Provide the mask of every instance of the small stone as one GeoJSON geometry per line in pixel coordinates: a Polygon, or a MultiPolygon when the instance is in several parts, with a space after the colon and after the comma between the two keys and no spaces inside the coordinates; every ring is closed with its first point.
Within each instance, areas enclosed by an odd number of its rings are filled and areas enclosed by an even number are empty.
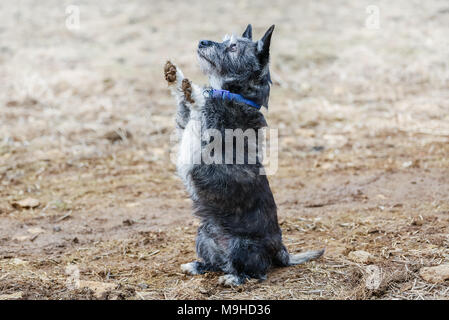
{"type": "Polygon", "coordinates": [[[41,228],[39,227],[35,227],[33,228],[29,228],[27,231],[32,234],[37,235],[41,233],[42,233],[46,232],[41,228]]]}
{"type": "Polygon", "coordinates": [[[22,292],[14,292],[16,293],[8,294],[4,294],[0,295],[0,300],[17,300],[22,298],[23,294],[22,292]]]}
{"type": "Polygon", "coordinates": [[[412,166],[413,164],[413,162],[411,161],[405,161],[407,162],[403,162],[402,166],[405,168],[408,168],[412,166]]]}
{"type": "Polygon", "coordinates": [[[403,162],[402,166],[404,167],[402,168],[419,168],[420,166],[419,160],[412,160],[414,161],[409,161],[403,162]]]}
{"type": "Polygon", "coordinates": [[[420,276],[426,281],[433,283],[441,283],[447,280],[449,280],[449,264],[445,264],[441,265],[432,267],[424,267],[420,269],[420,276]]]}
{"type": "Polygon", "coordinates": [[[137,202],[132,202],[134,203],[128,203],[127,202],[126,207],[131,208],[137,207],[141,205],[141,204],[137,202]]]}
{"type": "Polygon", "coordinates": [[[130,219],[127,219],[122,222],[124,224],[122,225],[129,226],[130,226],[134,224],[136,222],[130,219]]]}
{"type": "Polygon", "coordinates": [[[24,265],[28,263],[28,262],[19,258],[13,258],[11,261],[12,264],[17,265],[24,265]]]}
{"type": "Polygon", "coordinates": [[[79,283],[80,288],[87,288],[93,291],[94,292],[94,296],[99,299],[104,298],[106,293],[110,291],[115,289],[117,285],[114,283],[109,283],[93,281],[81,280],[79,283]]]}
{"type": "Polygon", "coordinates": [[[141,283],[137,285],[139,286],[138,287],[142,289],[147,289],[149,286],[145,283],[141,283]]]}
{"type": "Polygon", "coordinates": [[[353,251],[348,254],[348,258],[353,261],[359,263],[367,264],[373,261],[374,257],[368,252],[360,250],[358,251],[353,251]]]}
{"type": "Polygon", "coordinates": [[[29,236],[25,236],[23,235],[21,236],[17,236],[13,237],[14,240],[22,242],[27,240],[31,238],[29,236]]]}
{"type": "Polygon", "coordinates": [[[19,105],[19,102],[14,100],[10,100],[12,101],[8,101],[6,104],[7,107],[15,107],[19,105]]]}
{"type": "Polygon", "coordinates": [[[135,292],[138,299],[145,300],[154,300],[156,298],[154,293],[153,292],[137,291],[135,292]]]}
{"type": "Polygon", "coordinates": [[[21,208],[25,209],[29,209],[36,208],[40,205],[40,202],[36,199],[31,198],[28,198],[18,201],[12,203],[12,206],[17,209],[21,209],[21,208]]]}
{"type": "Polygon", "coordinates": [[[112,143],[114,143],[118,141],[124,141],[132,138],[132,134],[127,130],[122,129],[118,129],[116,130],[110,131],[106,133],[103,137],[110,141],[112,143]]]}

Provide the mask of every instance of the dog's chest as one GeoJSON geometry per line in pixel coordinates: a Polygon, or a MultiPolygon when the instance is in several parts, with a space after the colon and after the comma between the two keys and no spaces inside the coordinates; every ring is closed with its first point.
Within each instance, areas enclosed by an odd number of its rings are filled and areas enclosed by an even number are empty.
{"type": "Polygon", "coordinates": [[[182,178],[189,192],[192,196],[195,194],[190,176],[190,172],[194,165],[201,163],[201,129],[200,112],[192,110],[191,117],[182,133],[181,139],[178,151],[177,166],[178,175],[182,178]]]}

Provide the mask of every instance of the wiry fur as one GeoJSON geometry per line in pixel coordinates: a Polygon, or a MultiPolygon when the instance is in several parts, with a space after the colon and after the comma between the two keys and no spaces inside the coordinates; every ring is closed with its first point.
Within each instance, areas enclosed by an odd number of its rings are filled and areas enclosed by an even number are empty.
{"type": "MultiPolygon", "coordinates": [[[[321,256],[325,250],[307,252],[297,255],[289,255],[282,241],[281,229],[278,224],[276,205],[266,176],[259,173],[262,166],[260,157],[255,164],[250,164],[245,157],[245,164],[206,164],[202,162],[185,161],[201,153],[202,145],[194,142],[205,129],[217,129],[225,137],[225,129],[260,129],[267,125],[262,113],[247,105],[233,101],[205,98],[202,89],[184,78],[182,72],[170,62],[166,62],[165,75],[171,89],[177,100],[178,108],[176,120],[181,139],[178,163],[178,173],[183,180],[193,201],[194,214],[201,219],[196,242],[196,250],[200,260],[182,265],[182,270],[187,273],[198,274],[208,271],[222,271],[226,274],[220,278],[219,282],[224,285],[240,285],[248,278],[265,279],[266,273],[271,266],[287,266],[302,263],[321,256]]],[[[270,27],[261,40],[253,42],[251,25],[249,25],[241,37],[225,37],[224,42],[200,41],[198,52],[200,66],[204,73],[209,76],[210,85],[216,89],[224,89],[236,93],[267,107],[271,83],[268,64],[270,42],[274,26],[270,27]]]]}

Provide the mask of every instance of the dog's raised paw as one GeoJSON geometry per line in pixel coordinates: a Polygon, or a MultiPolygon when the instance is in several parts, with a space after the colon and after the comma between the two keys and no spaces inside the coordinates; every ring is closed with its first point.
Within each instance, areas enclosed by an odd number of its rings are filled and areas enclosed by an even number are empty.
{"type": "Polygon", "coordinates": [[[187,79],[186,78],[182,80],[182,85],[181,87],[184,94],[184,96],[187,102],[192,103],[196,102],[192,99],[192,89],[191,82],[187,79]]]}
{"type": "Polygon", "coordinates": [[[220,276],[218,280],[219,284],[230,287],[231,286],[238,286],[244,283],[243,279],[237,276],[230,274],[225,274],[227,275],[220,276]]]}
{"type": "Polygon", "coordinates": [[[200,274],[197,269],[197,264],[194,260],[194,262],[187,263],[185,264],[181,264],[181,269],[185,274],[196,275],[200,274]]]}
{"type": "Polygon", "coordinates": [[[170,84],[174,83],[176,80],[176,66],[169,61],[167,61],[164,68],[164,73],[166,81],[170,84]]]}

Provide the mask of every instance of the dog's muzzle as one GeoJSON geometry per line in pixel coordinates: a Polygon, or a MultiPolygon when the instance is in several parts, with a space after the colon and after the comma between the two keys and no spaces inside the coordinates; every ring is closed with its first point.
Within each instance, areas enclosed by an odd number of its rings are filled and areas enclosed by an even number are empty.
{"type": "Polygon", "coordinates": [[[201,40],[199,43],[198,48],[202,49],[205,48],[210,47],[213,43],[212,41],[206,40],[201,40]]]}

